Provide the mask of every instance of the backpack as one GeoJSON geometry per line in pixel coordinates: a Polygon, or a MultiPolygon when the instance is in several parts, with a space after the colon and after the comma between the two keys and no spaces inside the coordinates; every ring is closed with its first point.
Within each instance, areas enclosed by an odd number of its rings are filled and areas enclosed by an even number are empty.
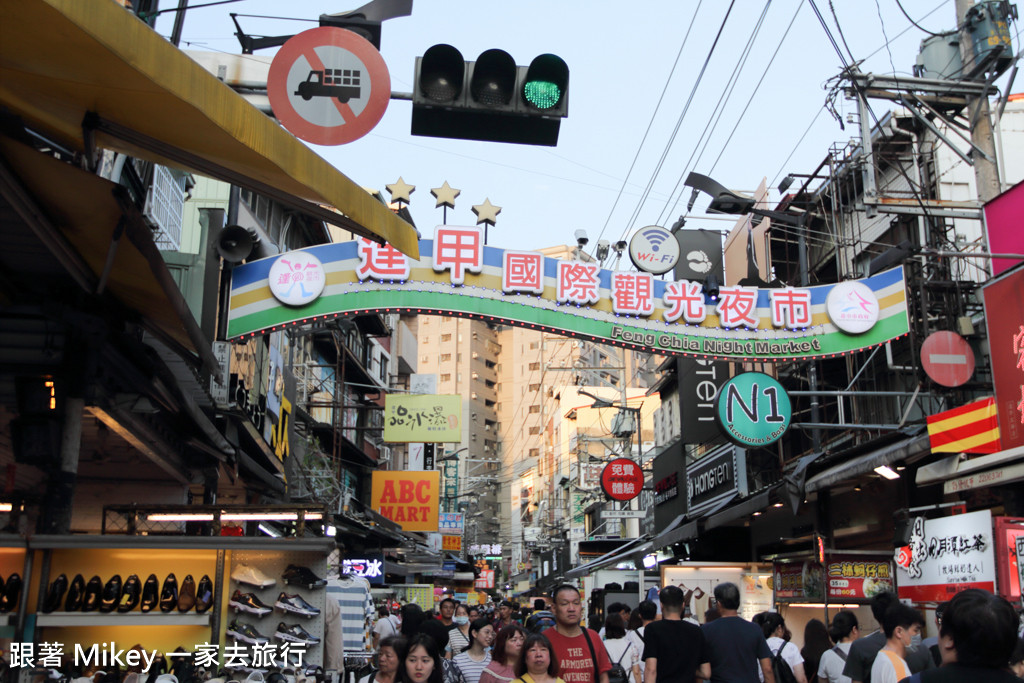
{"type": "Polygon", "coordinates": [[[553,627],[556,623],[553,613],[547,610],[541,610],[532,614],[526,621],[525,626],[527,631],[531,633],[541,633],[549,628],[553,627]]]}
{"type": "Polygon", "coordinates": [[[614,662],[611,668],[608,672],[608,683],[629,683],[629,674],[621,664],[621,661],[629,651],[630,646],[627,641],[627,646],[624,650],[618,661],[614,662]]]}
{"type": "Polygon", "coordinates": [[[772,659],[772,668],[776,683],[797,683],[797,680],[789,664],[780,656],[787,643],[783,643],[775,653],[772,659]]]}

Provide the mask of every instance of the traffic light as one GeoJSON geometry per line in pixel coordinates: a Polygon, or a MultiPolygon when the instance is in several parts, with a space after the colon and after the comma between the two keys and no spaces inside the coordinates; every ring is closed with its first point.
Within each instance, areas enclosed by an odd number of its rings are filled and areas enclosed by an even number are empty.
{"type": "Polygon", "coordinates": [[[553,54],[540,55],[527,66],[518,66],[507,52],[497,49],[486,50],[474,61],[466,62],[459,50],[450,45],[441,44],[430,47],[416,62],[413,99],[412,135],[553,146],[557,144],[561,119],[567,116],[569,69],[563,59],[553,54]]]}

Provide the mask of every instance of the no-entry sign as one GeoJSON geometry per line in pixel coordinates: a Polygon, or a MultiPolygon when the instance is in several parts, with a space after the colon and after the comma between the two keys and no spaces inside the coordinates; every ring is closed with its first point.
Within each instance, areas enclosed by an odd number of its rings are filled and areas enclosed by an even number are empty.
{"type": "Polygon", "coordinates": [[[302,32],[287,41],[274,58],[268,76],[268,96],[275,115],[285,128],[301,139],[319,145],[340,145],[359,139],[375,127],[382,117],[390,99],[390,76],[383,58],[371,43],[354,33],[337,27],[319,27],[302,32]]]}
{"type": "Polygon", "coordinates": [[[922,365],[927,375],[938,384],[949,387],[959,386],[967,382],[972,375],[975,367],[975,357],[969,344],[962,336],[950,331],[938,331],[928,336],[922,345],[921,354],[922,365]]]}

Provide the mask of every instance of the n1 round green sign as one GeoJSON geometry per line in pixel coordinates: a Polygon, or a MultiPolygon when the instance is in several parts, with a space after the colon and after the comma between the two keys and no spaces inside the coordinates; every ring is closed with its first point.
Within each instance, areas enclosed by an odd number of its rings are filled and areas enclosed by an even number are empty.
{"type": "Polygon", "coordinates": [[[757,372],[749,372],[740,374],[726,382],[721,388],[715,401],[716,417],[725,436],[739,446],[750,448],[766,446],[780,439],[788,429],[792,418],[792,409],[790,399],[781,384],[769,375],[757,372]]]}

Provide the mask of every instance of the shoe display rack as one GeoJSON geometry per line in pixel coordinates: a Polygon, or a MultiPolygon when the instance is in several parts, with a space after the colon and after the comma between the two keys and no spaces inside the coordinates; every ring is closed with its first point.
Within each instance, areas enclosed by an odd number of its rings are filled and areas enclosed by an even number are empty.
{"type": "Polygon", "coordinates": [[[253,640],[261,641],[265,639],[276,646],[307,640],[302,660],[305,666],[323,666],[326,597],[325,583],[328,553],[269,550],[232,550],[224,575],[224,589],[227,600],[226,611],[223,618],[226,640],[251,649],[253,640]]]}
{"type": "MultiPolygon", "coordinates": [[[[240,621],[251,623],[274,644],[281,643],[274,638],[279,623],[297,624],[321,642],[307,647],[302,660],[307,664],[322,665],[324,590],[283,584],[282,574],[289,565],[302,565],[323,578],[329,553],[334,547],[333,539],[302,539],[241,537],[137,536],[102,535],[94,536],[36,536],[28,541],[29,557],[35,557],[22,602],[31,614],[21,640],[63,643],[65,653],[74,652],[76,644],[85,648],[113,642],[119,650],[140,647],[165,653],[180,649],[189,652],[206,643],[219,645],[222,653],[235,642],[224,633],[236,615],[227,605],[238,584],[230,578],[233,566],[251,564],[276,580],[275,585],[262,590],[243,587],[243,592],[256,591],[272,609],[280,594],[299,595],[320,611],[314,618],[292,617],[276,609],[262,619],[242,613],[240,621]],[[87,595],[92,581],[92,595],[76,610],[66,610],[73,577],[80,575],[87,595]],[[115,607],[115,575],[121,577],[121,596],[132,574],[139,580],[133,588],[141,588],[138,604],[131,598],[115,607]],[[212,585],[212,601],[207,611],[197,612],[201,582],[206,575],[212,585]],[[153,574],[159,587],[154,607],[142,612],[147,579],[153,574]],[[54,599],[54,583],[63,575],[68,585],[59,601],[54,599]],[[87,600],[106,602],[105,609],[81,610],[87,600]],[[167,578],[173,573],[179,594],[172,596],[167,578]],[[186,588],[186,576],[193,577],[193,586],[186,588]]],[[[0,573],[6,567],[0,545],[0,573]]]]}
{"type": "Polygon", "coordinates": [[[31,564],[27,563],[26,542],[22,537],[0,535],[0,639],[13,638],[18,620],[24,618],[25,608],[26,578],[31,564]]]}

